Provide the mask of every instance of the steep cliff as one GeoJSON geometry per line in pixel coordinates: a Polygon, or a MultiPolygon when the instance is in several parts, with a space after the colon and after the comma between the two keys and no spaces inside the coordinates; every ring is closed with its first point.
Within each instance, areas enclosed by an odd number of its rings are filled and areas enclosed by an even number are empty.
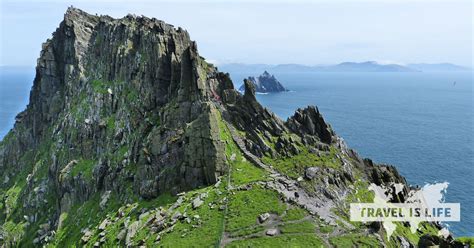
{"type": "MultiPolygon", "coordinates": [[[[244,96],[235,90],[228,74],[222,73],[199,56],[196,45],[186,31],[152,18],[129,15],[120,19],[92,15],[70,7],[52,38],[44,43],[36,69],[36,75],[27,108],[17,116],[15,126],[0,144],[0,224],[0,241],[5,247],[16,246],[46,245],[62,247],[75,245],[94,246],[202,246],[293,245],[336,246],[341,242],[359,244],[396,246],[400,244],[417,244],[423,234],[435,235],[439,226],[427,223],[419,234],[409,234],[406,224],[398,225],[395,235],[387,239],[383,228],[376,224],[349,223],[348,218],[348,199],[371,198],[367,183],[387,184],[395,182],[406,183],[393,167],[376,165],[367,159],[362,159],[337,136],[316,107],[301,108],[285,123],[256,101],[254,85],[246,80],[244,96]]],[[[404,198],[402,193],[393,199],[404,198]]]]}

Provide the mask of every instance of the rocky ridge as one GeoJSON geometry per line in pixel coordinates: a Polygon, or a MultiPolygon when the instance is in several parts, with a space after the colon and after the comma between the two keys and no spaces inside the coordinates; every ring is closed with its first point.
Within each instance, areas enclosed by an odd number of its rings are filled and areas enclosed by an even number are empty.
{"type": "Polygon", "coordinates": [[[389,185],[395,182],[406,184],[405,190],[393,198],[400,202],[409,188],[393,166],[374,164],[370,159],[362,159],[338,137],[316,107],[301,109],[284,122],[256,101],[254,84],[247,79],[243,96],[234,88],[228,74],[220,72],[198,54],[196,43],[191,41],[186,31],[152,18],[129,15],[120,19],[89,14],[71,7],[51,39],[44,43],[36,69],[36,75],[27,108],[17,116],[15,126],[0,144],[0,172],[3,177],[0,187],[0,243],[4,246],[63,246],[81,245],[89,247],[112,246],[168,246],[178,244],[182,246],[258,246],[268,242],[275,245],[301,244],[319,246],[336,246],[345,242],[391,246],[435,241],[455,245],[452,240],[433,239],[440,226],[427,222],[418,235],[408,235],[406,223],[399,225],[395,235],[387,240],[382,226],[376,224],[349,223],[347,209],[349,200],[369,200],[368,183],[389,185]]]}

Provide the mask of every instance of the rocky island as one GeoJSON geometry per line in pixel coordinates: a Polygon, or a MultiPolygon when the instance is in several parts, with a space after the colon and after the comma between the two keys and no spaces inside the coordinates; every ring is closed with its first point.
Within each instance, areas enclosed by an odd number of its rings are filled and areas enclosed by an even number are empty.
{"type": "Polygon", "coordinates": [[[387,247],[435,245],[461,245],[450,238],[437,237],[438,223],[422,223],[417,233],[411,233],[409,223],[396,223],[394,234],[387,238],[387,231],[379,222],[365,223],[349,222],[348,203],[368,200],[374,197],[367,189],[370,183],[390,187],[395,182],[405,186],[392,197],[394,202],[403,201],[410,187],[393,166],[376,164],[369,159],[362,158],[345,144],[314,106],[299,109],[286,121],[281,120],[256,100],[254,83],[246,79],[244,95],[235,90],[228,74],[219,71],[199,55],[197,46],[186,31],[153,18],[128,15],[120,19],[89,14],[71,6],[51,38],[43,44],[28,105],[17,117],[13,128],[0,143],[0,246],[5,247],[123,247],[263,247],[337,247],[360,246],[387,247]]]}
{"type": "MultiPolygon", "coordinates": [[[[245,80],[247,80],[253,84],[255,88],[255,91],[259,93],[272,93],[288,91],[275,77],[276,76],[272,75],[266,71],[264,71],[264,73],[258,77],[257,78],[253,77],[247,77],[249,78],[245,80]]],[[[243,83],[239,89],[239,91],[244,92],[245,90],[245,86],[243,83]]]]}

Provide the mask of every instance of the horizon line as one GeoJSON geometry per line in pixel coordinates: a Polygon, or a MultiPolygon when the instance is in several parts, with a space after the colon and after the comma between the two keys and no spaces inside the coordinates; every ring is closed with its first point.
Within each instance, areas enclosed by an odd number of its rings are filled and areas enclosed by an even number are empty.
{"type": "MultiPolygon", "coordinates": [[[[437,65],[446,64],[463,67],[467,69],[474,69],[473,64],[469,65],[458,64],[450,62],[418,62],[404,63],[393,61],[364,60],[360,61],[343,61],[335,63],[320,63],[316,64],[294,63],[278,63],[274,64],[270,63],[257,63],[235,62],[221,62],[210,59],[211,60],[206,59],[206,63],[207,62],[216,66],[236,64],[241,65],[265,65],[269,66],[290,65],[296,65],[312,67],[325,66],[338,65],[344,63],[361,63],[374,62],[380,65],[395,65],[404,66],[424,64],[427,65],[437,65]]],[[[36,64],[32,65],[20,64],[0,64],[0,67],[36,67],[36,64]]]]}

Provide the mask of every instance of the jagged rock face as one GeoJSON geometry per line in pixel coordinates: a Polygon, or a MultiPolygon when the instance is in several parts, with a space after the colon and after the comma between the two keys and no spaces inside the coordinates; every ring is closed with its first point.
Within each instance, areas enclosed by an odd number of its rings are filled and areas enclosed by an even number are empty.
{"type": "Polygon", "coordinates": [[[244,96],[244,100],[248,102],[256,102],[256,98],[255,94],[256,90],[256,86],[255,85],[251,80],[245,79],[244,82],[245,91],[244,96]]]}
{"type": "MultiPolygon", "coordinates": [[[[253,84],[255,88],[255,91],[261,93],[267,93],[278,92],[289,91],[274,77],[276,76],[272,75],[266,71],[264,71],[264,73],[258,77],[257,78],[253,77],[249,77],[246,80],[253,84]]],[[[245,91],[246,87],[245,83],[244,85],[243,85],[238,89],[241,91],[245,91]]]]}
{"type": "Polygon", "coordinates": [[[256,156],[261,157],[265,154],[274,155],[268,144],[263,139],[272,140],[272,137],[278,137],[276,145],[277,151],[285,155],[295,155],[299,152],[295,145],[295,141],[283,136],[284,133],[292,133],[300,135],[303,145],[320,146],[330,144],[334,141],[336,135],[329,125],[325,121],[319,111],[315,106],[309,106],[304,109],[298,109],[293,116],[289,118],[286,122],[282,122],[275,114],[265,108],[256,100],[255,91],[255,86],[250,80],[244,79],[245,92],[243,96],[239,95],[234,96],[232,101],[224,101],[226,108],[230,113],[230,117],[236,127],[247,132],[247,148],[256,156]],[[263,134],[263,137],[257,134],[263,134]]]}
{"type": "MultiPolygon", "coordinates": [[[[176,194],[217,183],[209,188],[222,199],[217,202],[204,203],[205,193],[193,198],[190,207],[195,210],[220,203],[219,210],[226,210],[227,196],[234,195],[228,164],[237,157],[236,152],[244,154],[239,163],[249,162],[263,170],[260,180],[237,188],[248,190],[260,184],[271,189],[277,189],[288,200],[301,197],[303,206],[315,209],[322,204],[336,205],[344,203],[344,196],[349,193],[358,175],[365,181],[386,184],[393,182],[407,183],[392,166],[376,166],[370,159],[363,160],[339,138],[325,121],[317,108],[312,106],[298,110],[285,123],[256,100],[254,82],[244,80],[245,90],[244,96],[235,90],[228,74],[221,73],[198,55],[196,44],[191,41],[187,32],[158,20],[129,15],[121,19],[91,15],[74,8],[69,8],[53,37],[44,44],[38,63],[28,108],[17,116],[15,126],[0,144],[0,220],[5,221],[1,228],[26,225],[27,235],[31,234],[36,238],[27,242],[27,246],[45,244],[62,228],[63,214],[78,213],[89,210],[90,205],[80,211],[86,204],[93,204],[105,211],[109,199],[126,205],[119,208],[115,205],[116,218],[101,219],[97,228],[103,240],[108,225],[124,217],[124,208],[130,214],[135,209],[127,204],[155,198],[166,192],[176,194]],[[300,155],[297,165],[288,160],[300,155]],[[239,150],[226,150],[233,143],[239,150]],[[217,180],[224,173],[230,180],[217,180]],[[284,171],[289,163],[295,171],[284,171]],[[228,159],[225,154],[230,151],[234,153],[228,159]],[[270,159],[270,164],[264,164],[264,159],[270,159]],[[305,155],[315,160],[303,159],[305,155]]],[[[116,238],[116,244],[131,244],[139,229],[151,225],[154,233],[159,232],[154,241],[159,242],[161,234],[170,233],[177,222],[190,219],[176,210],[184,201],[195,193],[191,191],[186,198],[183,194],[167,209],[144,209],[136,221],[128,216],[116,238]],[[143,222],[151,211],[154,217],[143,222]]],[[[88,224],[82,223],[83,236],[71,242],[90,245],[91,236],[97,236],[88,224]]],[[[0,230],[0,236],[7,234],[6,245],[16,246],[20,239],[25,240],[31,237],[16,237],[16,233],[0,230]]],[[[406,187],[395,199],[402,200],[408,191],[406,187]]],[[[269,234],[279,235],[278,231],[269,234]]]]}
{"type": "Polygon", "coordinates": [[[237,91],[233,90],[231,101],[224,99],[223,103],[225,104],[226,112],[223,114],[228,114],[234,125],[239,129],[247,133],[246,146],[254,155],[261,157],[266,153],[271,153],[272,151],[269,146],[258,133],[264,134],[265,138],[270,139],[274,136],[281,136],[287,129],[284,123],[270,111],[262,106],[256,99],[255,92],[255,86],[248,79],[244,80],[245,92],[243,96],[237,93],[237,91]]]}
{"type": "Polygon", "coordinates": [[[330,144],[333,140],[334,133],[330,127],[324,120],[322,116],[317,108],[313,106],[310,106],[304,109],[298,109],[293,116],[289,118],[286,124],[290,130],[303,136],[309,135],[303,140],[307,140],[307,144],[314,144],[314,141],[311,141],[311,137],[314,136],[318,137],[321,141],[325,143],[330,144]]]}
{"type": "MultiPolygon", "coordinates": [[[[191,41],[187,32],[158,20],[130,15],[121,19],[113,19],[107,16],[94,16],[77,9],[69,8],[62,22],[51,39],[44,43],[38,63],[36,76],[27,109],[18,116],[15,126],[0,149],[0,168],[2,175],[13,177],[17,171],[27,170],[31,165],[19,159],[28,151],[42,157],[48,178],[38,178],[31,182],[33,188],[43,181],[50,192],[57,192],[61,211],[67,210],[72,204],[84,201],[95,191],[114,189],[125,194],[131,190],[144,198],[156,197],[160,193],[169,191],[174,193],[214,183],[225,170],[223,143],[219,140],[218,113],[213,101],[219,101],[219,95],[230,87],[228,75],[220,73],[198,55],[196,44],[191,41]],[[38,154],[42,148],[44,153],[38,154]]],[[[29,203],[33,213],[38,206],[29,203]]]]}

